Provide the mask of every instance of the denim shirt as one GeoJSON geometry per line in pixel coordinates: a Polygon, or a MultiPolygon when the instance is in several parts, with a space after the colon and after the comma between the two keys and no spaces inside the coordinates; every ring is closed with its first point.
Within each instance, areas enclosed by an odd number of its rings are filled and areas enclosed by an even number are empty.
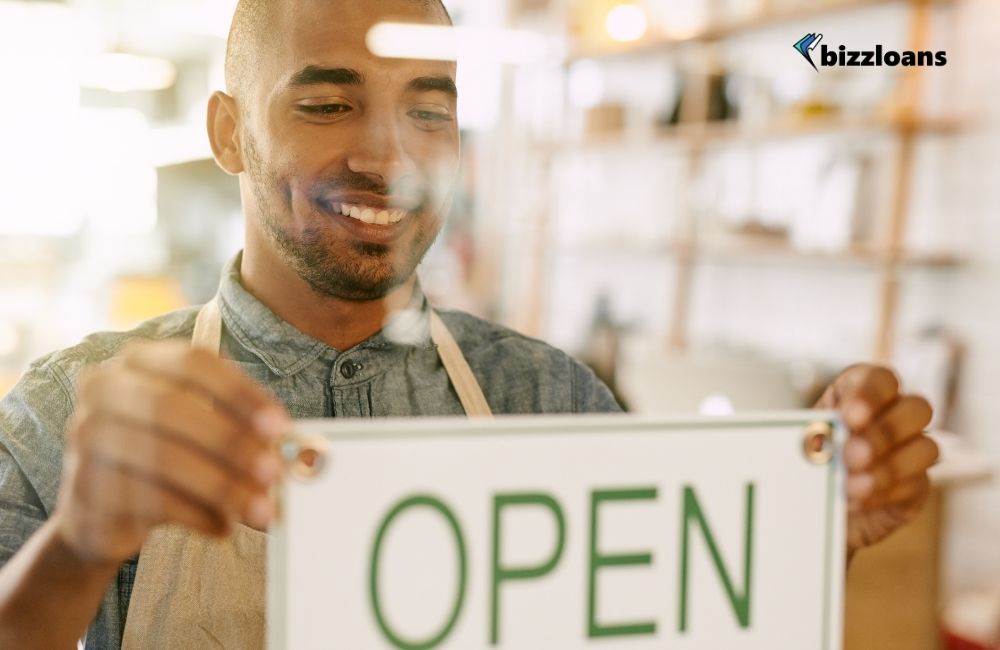
{"type": "MultiPolygon", "coordinates": [[[[429,336],[429,305],[418,289],[410,306],[376,335],[346,351],[337,350],[296,330],[241,287],[239,254],[223,271],[219,292],[223,324],[222,355],[268,389],[284,404],[293,418],[463,415],[463,409],[429,336]]],[[[189,308],[155,318],[128,332],[92,334],[77,346],[47,355],[33,363],[19,383],[0,402],[0,566],[4,565],[53,512],[60,481],[64,429],[74,407],[74,384],[82,369],[114,357],[126,343],[139,340],[190,339],[198,309],[189,308]]],[[[621,410],[608,389],[583,365],[549,345],[458,311],[441,311],[441,317],[457,341],[483,391],[492,411],[497,414],[611,412],[621,410]]],[[[120,568],[87,635],[86,648],[119,649],[137,562],[132,559],[120,568]]]]}

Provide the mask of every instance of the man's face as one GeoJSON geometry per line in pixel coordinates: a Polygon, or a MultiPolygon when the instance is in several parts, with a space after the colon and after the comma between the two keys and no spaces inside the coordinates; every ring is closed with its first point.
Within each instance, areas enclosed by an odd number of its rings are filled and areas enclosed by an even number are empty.
{"type": "Polygon", "coordinates": [[[246,173],[242,179],[249,228],[319,293],[350,300],[378,299],[410,278],[441,228],[458,168],[459,145],[453,63],[377,58],[368,51],[364,39],[373,24],[386,20],[443,24],[446,20],[436,7],[412,0],[291,0],[275,19],[271,42],[241,101],[241,139],[246,173]]]}

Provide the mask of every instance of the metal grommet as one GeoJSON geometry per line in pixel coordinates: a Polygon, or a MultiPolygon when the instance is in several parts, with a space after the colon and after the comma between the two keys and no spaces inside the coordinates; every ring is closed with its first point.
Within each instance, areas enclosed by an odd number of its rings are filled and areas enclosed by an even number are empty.
{"type": "Polygon", "coordinates": [[[830,422],[817,421],[810,424],[806,429],[803,440],[803,453],[810,462],[817,465],[823,465],[829,463],[834,455],[833,428],[830,422]]]}
{"type": "Polygon", "coordinates": [[[321,438],[289,438],[281,444],[281,454],[284,459],[288,472],[295,478],[302,480],[312,480],[318,477],[330,463],[330,458],[327,447],[327,442],[321,438]]]}

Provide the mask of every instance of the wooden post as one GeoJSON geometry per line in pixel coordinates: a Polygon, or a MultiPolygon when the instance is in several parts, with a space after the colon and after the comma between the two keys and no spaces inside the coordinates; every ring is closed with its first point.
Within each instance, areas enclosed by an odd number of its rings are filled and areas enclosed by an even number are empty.
{"type": "MultiPolygon", "coordinates": [[[[883,363],[890,360],[894,349],[902,267],[905,260],[905,238],[909,209],[909,202],[913,184],[915,139],[919,131],[919,107],[921,103],[922,79],[919,67],[903,68],[899,91],[901,104],[897,122],[897,131],[899,142],[896,157],[896,177],[886,240],[880,261],[880,293],[879,320],[874,352],[875,359],[883,363]]],[[[929,0],[914,0],[910,25],[910,49],[917,51],[926,49],[931,20],[929,0]]]]}
{"type": "Polygon", "coordinates": [[[681,125],[697,125],[697,129],[692,130],[687,153],[687,180],[685,192],[680,208],[679,221],[676,236],[676,269],[670,329],[667,344],[670,350],[683,350],[688,344],[688,323],[694,276],[694,266],[698,257],[697,217],[694,213],[690,192],[697,178],[704,155],[705,140],[704,135],[710,126],[707,122],[711,88],[711,73],[716,67],[716,42],[706,42],[703,47],[706,51],[702,67],[686,74],[685,91],[681,99],[680,120],[681,125]]]}

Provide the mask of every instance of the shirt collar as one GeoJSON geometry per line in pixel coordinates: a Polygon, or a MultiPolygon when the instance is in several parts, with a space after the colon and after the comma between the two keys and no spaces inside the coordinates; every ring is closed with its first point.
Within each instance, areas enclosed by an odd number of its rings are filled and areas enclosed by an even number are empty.
{"type": "MultiPolygon", "coordinates": [[[[218,292],[220,308],[227,331],[243,348],[258,358],[276,374],[283,377],[295,374],[320,357],[325,357],[332,361],[343,352],[303,333],[279,317],[242,286],[240,272],[242,257],[241,251],[223,269],[218,292]]],[[[383,329],[346,352],[365,350],[389,352],[404,352],[410,348],[430,349],[434,347],[430,337],[430,304],[417,282],[410,302],[406,308],[396,313],[383,329]]]]}

